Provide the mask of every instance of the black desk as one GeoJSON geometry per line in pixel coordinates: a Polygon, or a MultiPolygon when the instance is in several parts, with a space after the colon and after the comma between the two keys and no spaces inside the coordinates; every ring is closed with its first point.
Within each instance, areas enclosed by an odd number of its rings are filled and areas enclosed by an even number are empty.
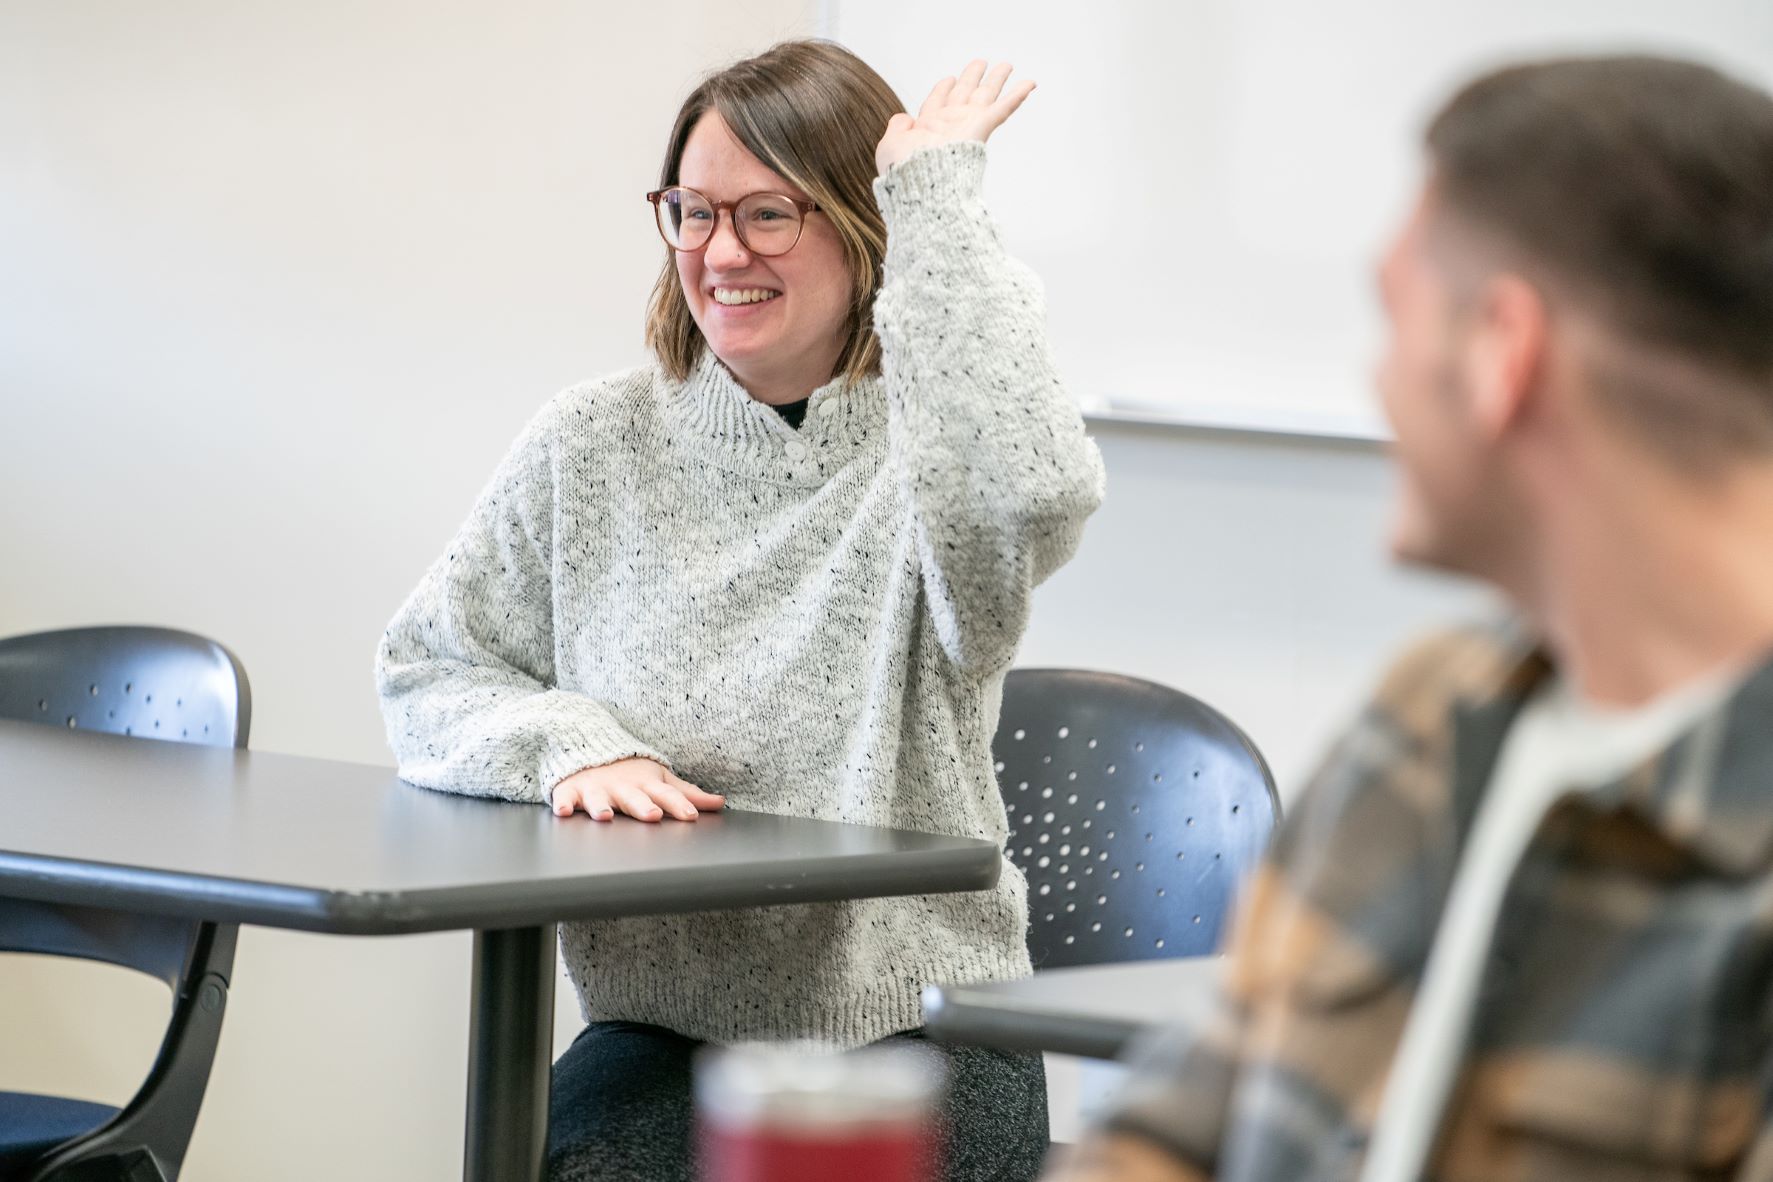
{"type": "Polygon", "coordinates": [[[1135,1036],[1159,1024],[1203,1018],[1212,1003],[1221,961],[1217,956],[1051,969],[1021,980],[968,986],[930,985],[923,992],[924,1017],[930,1034],[946,1041],[990,1046],[1002,1049],[1050,1052],[1102,1059],[1117,1059],[1135,1036]]]}
{"type": "Polygon", "coordinates": [[[382,935],[453,929],[475,930],[465,1179],[532,1182],[539,1177],[545,1140],[557,921],[989,888],[999,874],[999,850],[981,841],[734,811],[704,816],[695,823],[559,820],[544,808],[435,793],[404,784],[385,768],[60,730],[39,724],[0,721],[0,896],[338,934],[382,935]]]}

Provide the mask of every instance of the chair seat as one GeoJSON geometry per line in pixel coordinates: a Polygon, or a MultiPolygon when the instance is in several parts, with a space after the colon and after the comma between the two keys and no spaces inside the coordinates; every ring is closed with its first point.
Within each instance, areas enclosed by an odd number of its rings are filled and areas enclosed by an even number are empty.
{"type": "Polygon", "coordinates": [[[120,1110],[107,1105],[58,1097],[0,1091],[0,1178],[11,1178],[59,1144],[97,1128],[114,1117],[120,1110]]]}

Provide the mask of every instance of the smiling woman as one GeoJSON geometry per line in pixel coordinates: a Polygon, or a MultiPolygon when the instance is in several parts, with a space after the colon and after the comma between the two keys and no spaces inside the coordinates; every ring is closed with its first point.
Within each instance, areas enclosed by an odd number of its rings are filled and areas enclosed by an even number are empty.
{"type": "Polygon", "coordinates": [[[733,194],[731,202],[690,197],[692,231],[674,251],[675,276],[665,281],[684,303],[702,338],[756,399],[774,405],[801,400],[831,375],[859,330],[843,241],[829,216],[797,186],[766,166],[736,138],[723,116],[711,110],[696,121],[676,169],[690,187],[675,193],[733,194]],[[804,218],[799,214],[802,203],[812,209],[804,218]]]}
{"type": "MultiPolygon", "coordinates": [[[[384,718],[405,778],[434,788],[547,804],[563,823],[689,822],[721,806],[1006,840],[990,747],[1005,674],[1025,626],[1032,588],[1070,556],[1102,493],[1102,463],[1051,366],[1038,285],[1005,254],[980,198],[986,139],[1033,89],[978,61],[937,85],[914,119],[873,71],[837,45],[795,41],[714,74],[682,105],[651,204],[667,253],[647,323],[654,364],[567,390],[548,404],[516,443],[458,534],[387,628],[377,663],[384,718]]],[[[922,986],[1026,975],[1026,881],[1009,862],[988,892],[564,924],[561,945],[589,1027],[554,1067],[550,1177],[688,1178],[691,1054],[699,1043],[813,1037],[842,1047],[920,1036],[922,986]]],[[[950,1047],[946,1168],[950,1179],[1033,1178],[1048,1141],[1040,1057],[950,1047]]]]}
{"type": "Polygon", "coordinates": [[[797,401],[837,372],[858,381],[878,371],[880,352],[870,321],[886,247],[886,227],[872,191],[875,149],[890,119],[904,108],[876,72],[836,46],[800,41],[712,75],[686,99],[672,130],[661,175],[662,192],[688,193],[689,202],[656,201],[667,243],[674,248],[655,286],[647,341],[672,377],[685,378],[708,345],[756,398],[772,405],[797,401]],[[737,306],[789,297],[767,317],[710,315],[710,305],[737,306]],[[762,222],[773,218],[776,226],[792,225],[794,234],[778,228],[780,252],[762,241],[762,222]],[[675,241],[668,215],[682,209],[695,234],[675,241]],[[715,202],[751,200],[751,206],[722,219],[715,202]]]}

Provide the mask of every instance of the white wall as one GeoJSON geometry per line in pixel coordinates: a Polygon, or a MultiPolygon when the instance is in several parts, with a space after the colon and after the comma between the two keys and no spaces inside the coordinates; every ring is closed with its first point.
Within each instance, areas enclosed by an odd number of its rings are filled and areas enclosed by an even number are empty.
{"type": "Polygon", "coordinates": [[[1402,212],[1419,162],[1422,129],[1455,86],[1502,60],[1531,55],[1630,50],[1681,53],[1721,65],[1763,85],[1773,82],[1773,6],[1762,0],[1490,0],[1435,4],[1414,0],[1114,0],[1085,7],[1072,0],[824,0],[824,26],[867,58],[908,98],[984,44],[1042,84],[1024,112],[1001,132],[1007,152],[993,169],[993,194],[1040,189],[1042,201],[1009,204],[1001,211],[1006,240],[1049,281],[1056,356],[1080,370],[1077,393],[1102,403],[1201,422],[1277,426],[1381,438],[1386,432],[1366,390],[1364,362],[1383,332],[1371,291],[1371,256],[1402,212]],[[1140,231],[1162,235],[1152,247],[1137,242],[1140,231]],[[1110,185],[1122,200],[1105,205],[1110,185]]]}
{"type": "MultiPolygon", "coordinates": [[[[236,648],[254,679],[256,748],[387,763],[369,672],[381,625],[444,542],[519,425],[556,387],[639,359],[641,309],[659,254],[641,199],[677,101],[700,68],[813,26],[806,0],[688,1],[666,16],[630,6],[528,1],[496,18],[472,3],[286,4],[183,0],[148,6],[68,0],[0,6],[0,634],[99,621],[152,621],[204,630],[236,648]]],[[[1042,590],[1026,660],[1115,668],[1173,682],[1220,704],[1251,731],[1290,786],[1401,633],[1468,604],[1466,593],[1395,574],[1379,555],[1388,466],[1373,450],[1103,427],[1112,492],[1077,561],[1042,590]]],[[[247,929],[212,1089],[185,1177],[439,1179],[458,1171],[466,1055],[467,937],[344,940],[247,929]]],[[[76,966],[13,962],[0,970],[0,1081],[121,1100],[146,1065],[159,998],[153,986],[76,966]]]]}

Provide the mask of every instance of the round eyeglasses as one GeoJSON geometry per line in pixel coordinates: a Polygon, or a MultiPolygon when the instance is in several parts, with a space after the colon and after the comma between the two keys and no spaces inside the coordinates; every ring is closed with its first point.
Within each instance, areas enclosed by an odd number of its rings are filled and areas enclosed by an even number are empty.
{"type": "Polygon", "coordinates": [[[715,202],[696,190],[685,186],[674,186],[646,194],[655,211],[658,230],[665,241],[674,251],[693,252],[703,249],[712,238],[721,210],[729,211],[736,236],[748,252],[766,257],[783,255],[795,246],[804,227],[804,216],[821,208],[814,202],[775,193],[755,192],[729,202],[715,202]]]}

